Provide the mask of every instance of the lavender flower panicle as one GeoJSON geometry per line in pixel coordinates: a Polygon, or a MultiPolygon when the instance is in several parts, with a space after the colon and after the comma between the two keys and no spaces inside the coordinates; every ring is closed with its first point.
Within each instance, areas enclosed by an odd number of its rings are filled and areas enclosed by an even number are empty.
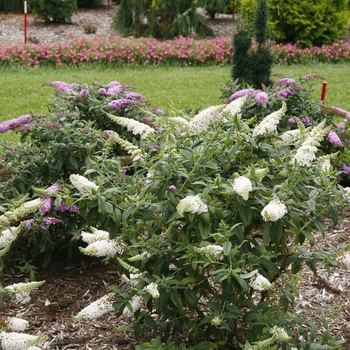
{"type": "Polygon", "coordinates": [[[258,92],[255,97],[255,102],[260,105],[264,108],[268,107],[267,106],[267,104],[269,97],[268,99],[268,94],[264,92],[258,92]]]}
{"type": "Polygon", "coordinates": [[[243,89],[238,91],[234,93],[230,96],[229,95],[228,101],[232,101],[236,99],[240,98],[247,95],[249,96],[253,95],[256,91],[256,90],[252,88],[247,88],[249,89],[243,89]]]}
{"type": "Polygon", "coordinates": [[[274,87],[288,85],[294,84],[295,82],[295,80],[291,78],[281,78],[283,79],[279,79],[274,85],[274,87]]]}
{"type": "Polygon", "coordinates": [[[343,144],[337,133],[335,131],[331,130],[328,134],[328,139],[330,143],[338,147],[343,147],[343,144]]]}
{"type": "Polygon", "coordinates": [[[108,103],[108,106],[115,108],[116,110],[120,110],[125,108],[130,105],[134,105],[138,102],[130,99],[124,98],[120,98],[122,99],[112,100],[112,101],[108,103]]]}

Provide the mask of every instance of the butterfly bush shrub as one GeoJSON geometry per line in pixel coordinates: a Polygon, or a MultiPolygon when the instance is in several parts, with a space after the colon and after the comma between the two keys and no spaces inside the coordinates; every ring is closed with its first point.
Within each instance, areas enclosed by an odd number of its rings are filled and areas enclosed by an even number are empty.
{"type": "MultiPolygon", "coordinates": [[[[47,147],[52,152],[37,162],[50,162],[67,147],[68,138],[79,133],[79,147],[73,142],[74,155],[87,152],[78,162],[77,172],[73,166],[57,178],[48,177],[42,182],[23,178],[25,189],[11,183],[0,192],[4,202],[0,217],[3,259],[26,246],[20,242],[36,240],[31,253],[47,252],[49,244],[53,242],[52,250],[65,249],[73,254],[84,254],[117,261],[120,283],[107,295],[95,301],[73,317],[75,321],[88,320],[114,310],[124,322],[122,329],[132,328],[138,340],[143,333],[150,330],[155,343],[171,338],[171,342],[183,342],[197,349],[239,349],[284,348],[310,349],[317,343],[337,350],[342,342],[331,337],[325,317],[312,319],[294,312],[296,285],[302,265],[308,266],[316,275],[318,267],[347,263],[345,248],[339,247],[324,251],[316,244],[315,230],[326,236],[322,221],[327,218],[337,223],[341,206],[349,200],[350,189],[338,184],[339,171],[330,161],[338,156],[322,151],[322,144],[332,130],[327,120],[321,118],[310,126],[303,123],[303,114],[294,116],[294,130],[281,128],[293,106],[287,99],[277,99],[272,106],[267,92],[244,94],[227,103],[209,107],[196,114],[177,114],[169,116],[143,107],[136,114],[123,112],[119,102],[102,113],[110,129],[106,131],[95,126],[93,100],[89,109],[79,103],[90,96],[83,87],[77,94],[65,93],[56,98],[68,108],[67,113],[57,105],[52,117],[62,121],[62,131],[56,133],[45,130],[46,117],[33,119],[39,123],[36,135],[25,136],[29,126],[24,127],[22,143],[36,146],[38,158],[47,147]],[[50,230],[27,231],[39,217],[50,230]],[[144,117],[153,118],[149,123],[142,122],[144,117]],[[252,112],[254,103],[259,114],[252,112]],[[324,331],[316,334],[315,326],[324,331]],[[69,111],[71,102],[76,106],[69,111]]],[[[4,158],[3,167],[23,169],[32,167],[34,154],[23,154],[8,164],[4,158]]],[[[17,127],[17,122],[11,121],[3,128],[11,130],[17,127]]],[[[96,97],[102,106],[108,105],[114,97],[102,102],[96,97]]]]}
{"type": "MultiPolygon", "coordinates": [[[[333,349],[339,348],[341,342],[331,337],[325,319],[311,320],[301,314],[294,313],[296,285],[301,266],[305,264],[316,274],[319,264],[329,266],[337,264],[335,252],[325,251],[318,247],[314,234],[316,229],[326,236],[322,219],[329,218],[337,223],[341,204],[348,198],[348,190],[337,184],[338,171],[329,165],[330,157],[318,150],[330,129],[325,120],[307,128],[300,119],[295,117],[299,135],[291,141],[277,128],[287,112],[287,101],[281,100],[260,120],[256,117],[246,118],[247,107],[251,102],[247,94],[227,104],[210,107],[194,115],[179,115],[155,118],[156,128],[144,134],[143,141],[148,147],[140,148],[117,136],[112,136],[109,141],[120,145],[129,151],[132,159],[125,175],[121,172],[114,187],[102,186],[97,191],[111,206],[110,211],[119,219],[112,230],[107,226],[86,228],[81,237],[86,246],[80,250],[85,254],[117,260],[122,281],[110,296],[104,299],[100,309],[96,311],[96,303],[75,315],[75,320],[89,319],[114,305],[115,311],[124,319],[125,327],[132,327],[138,340],[145,329],[151,329],[153,337],[178,339],[183,333],[194,348],[247,349],[276,349],[278,345],[285,349],[311,349],[311,344],[327,344],[333,349]],[[323,328],[325,335],[320,339],[312,330],[316,325],[323,328]],[[311,245],[311,250],[305,247],[306,241],[311,245]]],[[[109,115],[112,120],[126,127],[134,127],[134,123],[127,124],[127,119],[109,115]]],[[[71,191],[77,203],[88,202],[89,198],[83,199],[79,191],[71,191]]],[[[105,182],[96,162],[99,181],[105,182]]]]}
{"type": "Polygon", "coordinates": [[[230,80],[222,89],[221,99],[226,102],[231,101],[243,96],[247,95],[249,99],[247,103],[243,106],[242,113],[244,119],[247,120],[255,116],[258,120],[262,120],[266,114],[276,109],[283,100],[286,104],[287,109],[284,117],[278,125],[279,132],[287,132],[289,136],[293,135],[297,137],[298,130],[297,117],[301,120],[305,127],[314,126],[324,120],[330,129],[323,141],[320,144],[319,151],[326,155],[330,155],[331,163],[336,169],[340,170],[339,177],[339,182],[349,184],[350,163],[348,147],[350,140],[349,136],[350,112],[336,106],[325,106],[321,101],[313,99],[310,96],[316,84],[321,87],[320,81],[326,79],[321,76],[314,74],[310,74],[297,79],[278,76],[278,79],[269,87],[264,87],[257,89],[241,85],[236,81],[230,80]]]}
{"type": "MultiPolygon", "coordinates": [[[[141,140],[113,122],[106,113],[116,111],[125,118],[143,119],[144,123],[152,124],[152,119],[148,116],[150,112],[144,97],[127,86],[122,86],[117,80],[105,85],[97,83],[90,86],[86,84],[70,84],[59,81],[47,83],[57,91],[50,104],[50,113],[43,115],[26,115],[0,123],[0,132],[15,132],[21,135],[18,143],[3,144],[4,153],[2,154],[0,170],[1,196],[4,203],[1,209],[2,213],[12,207],[14,203],[28,195],[46,199],[41,208],[34,213],[16,240],[16,248],[5,256],[6,264],[15,264],[19,266],[27,266],[27,272],[33,276],[34,271],[30,266],[40,265],[45,267],[54,256],[61,255],[73,258],[80,242],[74,236],[88,223],[103,224],[111,221],[110,217],[99,216],[102,221],[97,223],[95,219],[100,205],[106,207],[104,202],[100,197],[99,202],[90,201],[88,206],[78,208],[69,197],[69,191],[65,185],[71,174],[82,174],[90,169],[97,160],[100,165],[100,172],[104,174],[104,178],[114,178],[121,170],[120,162],[128,162],[128,153],[117,145],[111,144],[111,152],[124,158],[111,160],[105,143],[112,134],[124,136],[141,146],[141,140]]],[[[156,112],[163,113],[160,109],[156,112]]],[[[143,127],[150,128],[147,124],[143,127]]]]}

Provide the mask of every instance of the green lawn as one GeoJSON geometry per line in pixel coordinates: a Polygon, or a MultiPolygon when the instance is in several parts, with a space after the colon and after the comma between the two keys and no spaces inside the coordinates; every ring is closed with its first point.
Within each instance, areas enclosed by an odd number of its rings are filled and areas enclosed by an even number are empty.
{"type": "MultiPolygon", "coordinates": [[[[117,80],[124,84],[133,86],[134,90],[144,95],[151,104],[166,109],[174,108],[181,109],[204,108],[208,106],[221,103],[220,98],[221,93],[220,89],[230,77],[231,66],[189,67],[115,67],[105,68],[90,65],[85,67],[37,68],[26,68],[4,67],[0,68],[0,121],[15,118],[28,113],[44,113],[48,110],[47,106],[55,90],[51,87],[43,86],[43,84],[56,80],[64,81],[70,83],[74,82],[92,84],[95,80],[104,83],[108,83],[113,80],[117,80]]],[[[328,83],[327,87],[326,104],[350,110],[350,66],[346,64],[335,65],[331,64],[315,64],[306,66],[299,65],[291,66],[277,66],[273,67],[273,73],[279,73],[284,77],[298,78],[311,73],[323,76],[328,83]]],[[[313,84],[314,90],[313,97],[317,99],[321,96],[322,80],[314,80],[309,83],[313,84]]],[[[275,81],[278,77],[273,77],[275,81]]]]}

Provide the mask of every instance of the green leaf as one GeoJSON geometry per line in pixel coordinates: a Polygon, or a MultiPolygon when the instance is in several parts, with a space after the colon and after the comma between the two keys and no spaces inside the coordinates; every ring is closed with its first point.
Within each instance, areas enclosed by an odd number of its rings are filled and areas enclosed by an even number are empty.
{"type": "Polygon", "coordinates": [[[252,211],[250,207],[248,206],[239,205],[238,209],[240,216],[242,219],[245,226],[249,226],[251,224],[252,218],[252,211]]]}
{"type": "Polygon", "coordinates": [[[223,248],[224,255],[228,255],[230,252],[232,248],[232,243],[230,241],[226,241],[225,243],[224,241],[223,248]]]}
{"type": "Polygon", "coordinates": [[[192,289],[188,288],[186,288],[184,294],[186,299],[190,307],[194,309],[196,308],[198,303],[198,299],[197,295],[192,289]]]}
{"type": "Polygon", "coordinates": [[[180,314],[182,314],[183,310],[183,306],[182,299],[180,294],[177,290],[171,289],[170,294],[171,301],[172,301],[180,314]]]}

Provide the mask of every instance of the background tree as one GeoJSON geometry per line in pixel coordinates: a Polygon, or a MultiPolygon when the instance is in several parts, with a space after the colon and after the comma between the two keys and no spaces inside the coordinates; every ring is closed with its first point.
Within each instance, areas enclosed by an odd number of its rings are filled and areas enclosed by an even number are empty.
{"type": "Polygon", "coordinates": [[[120,6],[113,21],[113,27],[124,34],[138,36],[148,36],[167,39],[172,39],[177,36],[188,36],[194,32],[200,37],[214,36],[213,30],[204,24],[205,18],[197,12],[198,2],[191,0],[153,0],[152,2],[145,0],[120,0],[120,6]]]}
{"type": "Polygon", "coordinates": [[[273,56],[268,46],[266,46],[266,37],[268,18],[268,8],[266,0],[258,0],[256,8],[255,20],[254,24],[257,47],[256,51],[251,50],[251,41],[252,39],[247,28],[241,29],[234,35],[233,46],[234,47],[233,60],[232,78],[238,81],[239,84],[247,84],[259,89],[264,85],[270,85],[271,83],[270,79],[272,64],[273,66],[273,56]]]}
{"type": "Polygon", "coordinates": [[[253,86],[260,89],[262,84],[266,85],[266,86],[271,84],[270,78],[272,66],[274,61],[273,56],[268,46],[266,46],[266,38],[268,18],[268,6],[266,0],[258,0],[256,10],[256,19],[254,23],[255,32],[255,36],[257,43],[258,47],[256,52],[252,53],[251,62],[252,76],[252,80],[253,86]]]}

